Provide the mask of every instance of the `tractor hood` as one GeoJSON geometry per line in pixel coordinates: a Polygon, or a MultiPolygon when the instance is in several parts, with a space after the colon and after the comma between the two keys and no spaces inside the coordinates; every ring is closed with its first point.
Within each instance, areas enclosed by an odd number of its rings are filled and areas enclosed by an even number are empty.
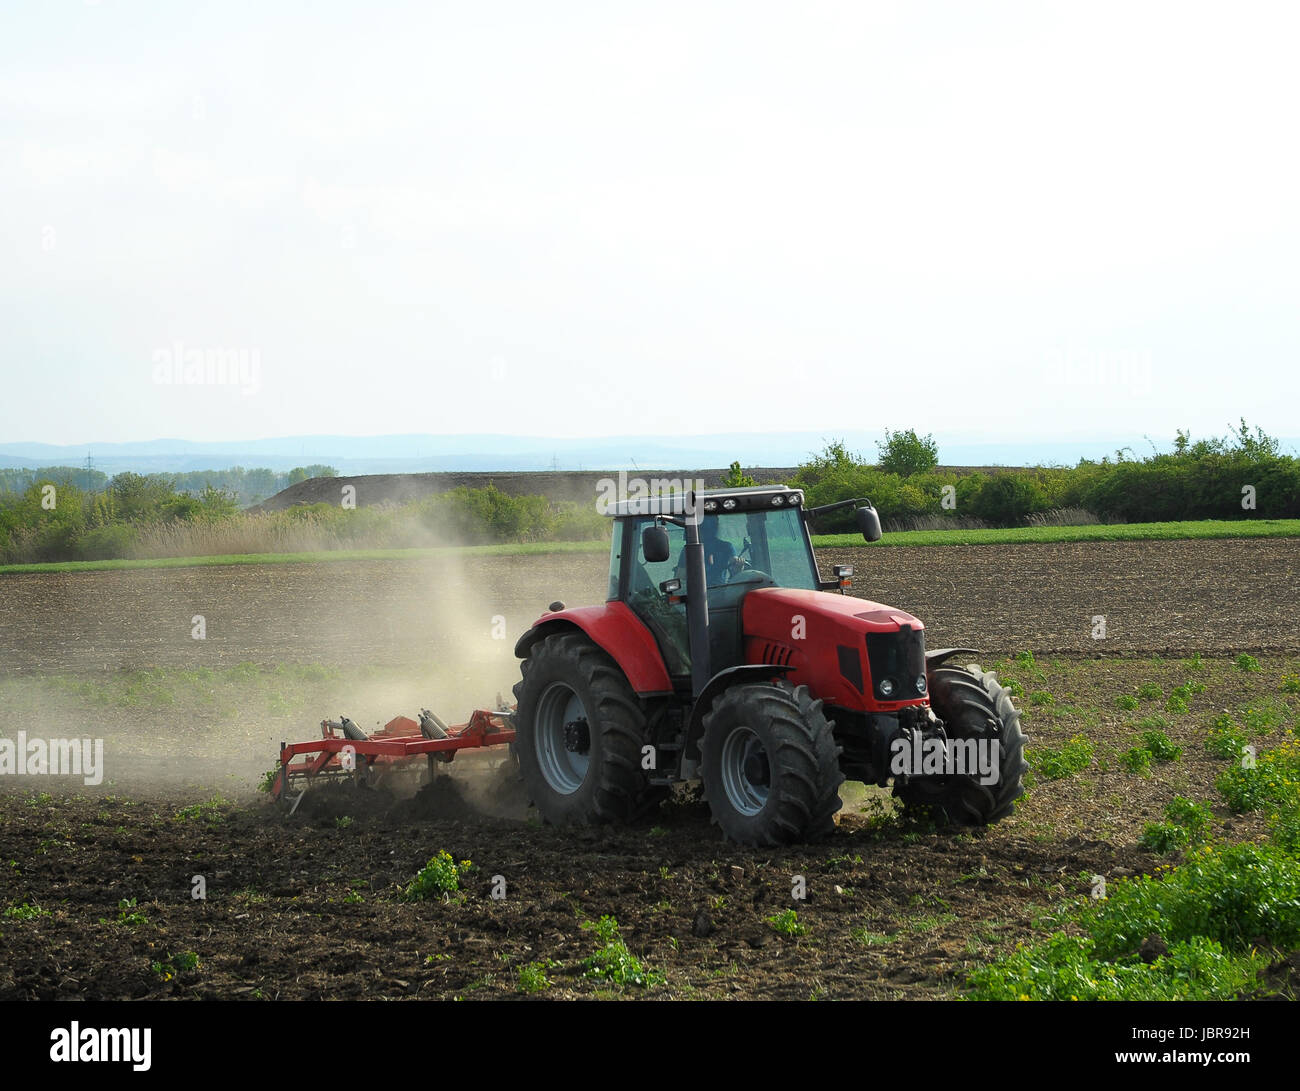
{"type": "Polygon", "coordinates": [[[788,667],[787,678],[796,684],[805,684],[830,704],[858,710],[884,712],[928,701],[923,682],[918,689],[917,679],[925,676],[924,625],[917,617],[886,605],[834,593],[773,587],[755,589],[747,594],[742,605],[745,662],[788,667]],[[881,684],[888,677],[888,696],[881,684]]]}
{"type": "Polygon", "coordinates": [[[813,614],[835,619],[849,628],[861,632],[897,632],[904,624],[915,630],[924,630],[924,625],[919,619],[905,611],[879,603],[830,592],[771,587],[755,589],[746,596],[745,605],[746,632],[750,631],[748,624],[752,610],[764,616],[773,611],[802,614],[806,617],[813,614]]]}

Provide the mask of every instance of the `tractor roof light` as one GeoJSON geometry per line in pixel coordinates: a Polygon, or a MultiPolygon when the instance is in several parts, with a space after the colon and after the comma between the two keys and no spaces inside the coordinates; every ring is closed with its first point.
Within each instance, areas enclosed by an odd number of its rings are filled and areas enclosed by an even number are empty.
{"type": "Polygon", "coordinates": [[[782,494],[777,494],[772,497],[771,504],[775,507],[781,507],[784,503],[784,498],[782,494]]]}
{"type": "Polygon", "coordinates": [[[724,509],[729,511],[733,509],[738,505],[734,498],[728,498],[722,501],[722,505],[724,509]]]}
{"type": "Polygon", "coordinates": [[[714,512],[717,510],[718,504],[716,500],[707,500],[704,504],[704,510],[707,512],[714,512]]]}

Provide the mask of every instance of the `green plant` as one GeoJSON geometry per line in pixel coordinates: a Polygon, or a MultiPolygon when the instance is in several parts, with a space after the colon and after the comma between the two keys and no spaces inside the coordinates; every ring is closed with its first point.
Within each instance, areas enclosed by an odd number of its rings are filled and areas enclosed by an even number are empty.
{"type": "Polygon", "coordinates": [[[1249,673],[1259,672],[1261,668],[1257,659],[1247,654],[1243,653],[1238,656],[1235,662],[1237,669],[1249,673]]]}
{"type": "Polygon", "coordinates": [[[649,969],[628,949],[620,934],[616,918],[604,914],[597,922],[585,921],[581,924],[584,930],[594,931],[601,946],[583,961],[584,977],[605,980],[622,987],[633,986],[648,988],[664,983],[664,974],[649,969]]]}
{"type": "Polygon", "coordinates": [[[1300,694],[1300,673],[1291,672],[1283,675],[1279,688],[1281,692],[1289,694],[1300,694]]]}
{"type": "Polygon", "coordinates": [[[1119,761],[1128,772],[1137,775],[1149,775],[1152,756],[1149,750],[1139,747],[1133,747],[1119,755],[1119,761]]]}
{"type": "Polygon", "coordinates": [[[1137,696],[1142,700],[1158,700],[1163,696],[1163,692],[1160,686],[1154,683],[1144,683],[1137,689],[1137,696]]]}
{"type": "Polygon", "coordinates": [[[1056,705],[1056,699],[1049,691],[1037,691],[1030,694],[1028,699],[1031,705],[1042,707],[1051,707],[1056,705]]]}
{"type": "Polygon", "coordinates": [[[1248,742],[1248,737],[1240,728],[1236,726],[1229,715],[1223,714],[1216,719],[1206,738],[1205,747],[1213,756],[1221,758],[1234,758],[1239,756],[1248,742]]]}
{"type": "Polygon", "coordinates": [[[1241,712],[1242,720],[1246,730],[1256,735],[1265,735],[1271,733],[1274,727],[1281,726],[1288,713],[1287,709],[1279,703],[1275,704],[1265,701],[1265,707],[1248,707],[1241,712]]]}
{"type": "Polygon", "coordinates": [[[1146,826],[1138,843],[1143,847],[1162,854],[1199,844],[1204,840],[1212,821],[1212,814],[1208,803],[1196,803],[1182,796],[1176,796],[1164,809],[1165,822],[1146,826]]]}
{"type": "Polygon", "coordinates": [[[1098,958],[1091,938],[1056,932],[1045,943],[1020,947],[1011,955],[973,971],[968,980],[970,1000],[1045,1000],[1068,1001],[1109,1000],[1194,1000],[1227,999],[1254,985],[1256,973],[1268,962],[1264,955],[1228,955],[1217,942],[1199,937],[1171,945],[1167,953],[1148,963],[1136,957],[1110,961],[1098,958]]]}
{"type": "Polygon", "coordinates": [[[4,910],[3,915],[5,919],[27,921],[50,915],[49,911],[35,904],[24,903],[8,907],[4,910]]]}
{"type": "Polygon", "coordinates": [[[1243,813],[1266,807],[1281,807],[1294,806],[1300,797],[1300,743],[1293,737],[1289,737],[1279,745],[1261,753],[1253,761],[1246,752],[1239,762],[1225,770],[1216,780],[1216,786],[1233,812],[1243,813]]]}
{"type": "Polygon", "coordinates": [[[1189,830],[1177,824],[1165,822],[1157,824],[1153,823],[1146,826],[1139,840],[1140,846],[1156,853],[1164,854],[1187,847],[1190,841],[1189,830]]]}
{"type": "Polygon", "coordinates": [[[339,829],[346,829],[353,825],[354,819],[350,816],[340,816],[335,818],[335,826],[339,829]]]}
{"type": "Polygon", "coordinates": [[[1183,748],[1174,744],[1162,730],[1152,730],[1142,733],[1142,744],[1154,760],[1161,762],[1175,762],[1180,758],[1183,748]]]}
{"type": "Polygon", "coordinates": [[[402,891],[402,901],[421,901],[433,897],[449,898],[460,891],[460,880],[473,866],[471,861],[465,860],[458,864],[446,850],[440,850],[402,891]]]}
{"type": "Polygon", "coordinates": [[[274,783],[279,774],[281,766],[278,764],[273,767],[262,774],[258,781],[257,790],[264,793],[269,793],[273,790],[274,783]]]}
{"type": "Polygon", "coordinates": [[[1165,808],[1165,817],[1169,822],[1174,823],[1187,830],[1193,844],[1203,840],[1210,830],[1212,822],[1212,813],[1208,802],[1195,802],[1180,795],[1175,797],[1165,808]]]}
{"type": "Polygon", "coordinates": [[[1015,655],[1015,662],[1018,669],[1033,677],[1042,678],[1046,677],[1045,673],[1037,664],[1032,651],[1026,650],[1015,655]]]}
{"type": "Polygon", "coordinates": [[[148,923],[148,918],[142,913],[135,911],[137,906],[137,898],[119,900],[117,923],[132,927],[148,923]]]}
{"type": "Polygon", "coordinates": [[[1199,652],[1195,652],[1191,658],[1185,662],[1186,669],[1199,671],[1205,669],[1205,665],[1199,652]]]}
{"type": "Polygon", "coordinates": [[[547,967],[546,963],[539,961],[520,966],[517,971],[517,991],[526,994],[531,994],[543,991],[553,984],[547,977],[545,973],[547,967]]]}
{"type": "Polygon", "coordinates": [[[1207,846],[1193,851],[1180,866],[1155,875],[1118,880],[1111,886],[1106,899],[1086,906],[1081,921],[1096,942],[1099,956],[1110,958],[1135,954],[1146,937],[1156,933],[1169,944],[1204,936],[1235,950],[1246,950],[1260,940],[1287,951],[1300,942],[1300,861],[1273,847],[1248,843],[1220,848],[1207,846]]]}
{"type": "Polygon", "coordinates": [[[195,971],[200,968],[200,958],[195,952],[182,952],[175,955],[168,955],[165,960],[151,962],[151,970],[165,981],[169,981],[180,974],[195,971]]]}
{"type": "Polygon", "coordinates": [[[1136,697],[1131,695],[1122,695],[1116,698],[1117,707],[1125,711],[1133,711],[1137,709],[1140,703],[1136,697]]]}
{"type": "Polygon", "coordinates": [[[176,820],[205,820],[210,826],[220,823],[224,817],[220,808],[230,806],[230,802],[219,795],[214,795],[210,800],[180,808],[175,815],[176,820]]]}
{"type": "Polygon", "coordinates": [[[807,933],[807,927],[797,920],[797,912],[791,907],[766,919],[774,931],[789,937],[795,937],[807,933]]]}
{"type": "Polygon", "coordinates": [[[1074,736],[1061,748],[1043,747],[1035,747],[1027,750],[1026,754],[1031,767],[1036,774],[1047,780],[1062,779],[1088,768],[1092,761],[1094,749],[1092,743],[1082,736],[1074,736]]]}

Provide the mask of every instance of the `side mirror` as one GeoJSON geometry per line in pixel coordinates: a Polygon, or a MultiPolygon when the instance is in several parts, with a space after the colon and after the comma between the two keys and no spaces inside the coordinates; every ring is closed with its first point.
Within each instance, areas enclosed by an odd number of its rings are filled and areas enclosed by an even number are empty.
{"type": "Polygon", "coordinates": [[[856,509],[856,520],[858,528],[867,542],[874,542],[881,539],[882,533],[879,517],[875,508],[868,502],[867,506],[856,509]]]}
{"type": "Polygon", "coordinates": [[[642,535],[642,550],[647,563],[660,563],[668,560],[670,555],[670,543],[667,531],[662,526],[652,525],[645,528],[642,535]]]}

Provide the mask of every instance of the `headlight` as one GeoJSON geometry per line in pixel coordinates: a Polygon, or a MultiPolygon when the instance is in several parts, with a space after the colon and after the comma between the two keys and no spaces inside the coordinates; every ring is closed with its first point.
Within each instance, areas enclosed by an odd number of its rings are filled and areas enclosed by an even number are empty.
{"type": "Polygon", "coordinates": [[[926,691],[926,676],[922,674],[917,676],[915,683],[915,687],[918,694],[924,694],[926,691]]]}
{"type": "Polygon", "coordinates": [[[784,499],[782,495],[778,494],[773,496],[771,501],[772,505],[778,507],[784,505],[784,499]]]}
{"type": "Polygon", "coordinates": [[[888,698],[894,694],[895,688],[895,684],[892,679],[884,678],[878,684],[878,690],[881,696],[888,698]]]}

